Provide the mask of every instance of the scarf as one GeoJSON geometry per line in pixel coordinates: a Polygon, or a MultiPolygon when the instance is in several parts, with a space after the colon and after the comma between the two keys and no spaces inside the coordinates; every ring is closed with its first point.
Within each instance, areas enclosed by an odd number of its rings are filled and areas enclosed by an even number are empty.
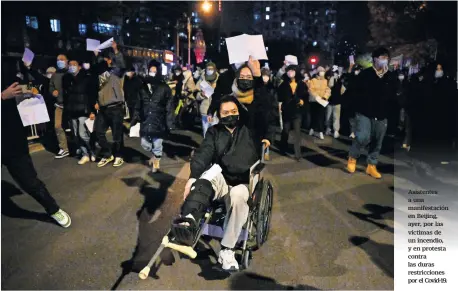
{"type": "Polygon", "coordinates": [[[237,87],[236,82],[237,79],[235,79],[232,86],[232,90],[234,95],[238,100],[240,103],[245,104],[250,104],[253,102],[254,96],[254,90],[252,89],[245,92],[241,92],[237,87]]]}

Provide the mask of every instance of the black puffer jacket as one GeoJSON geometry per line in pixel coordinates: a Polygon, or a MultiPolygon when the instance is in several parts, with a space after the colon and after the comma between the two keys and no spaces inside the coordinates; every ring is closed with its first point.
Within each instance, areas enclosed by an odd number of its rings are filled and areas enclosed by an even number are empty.
{"type": "Polygon", "coordinates": [[[195,153],[191,161],[191,173],[190,177],[197,179],[214,164],[220,165],[223,171],[222,173],[228,185],[233,186],[249,183],[250,167],[259,159],[258,152],[254,145],[251,131],[244,125],[238,126],[232,134],[224,125],[219,124],[209,128],[203,142],[199,148],[195,153]]]}
{"type": "Polygon", "coordinates": [[[284,120],[291,120],[298,117],[302,115],[302,108],[299,104],[300,100],[303,100],[305,106],[307,99],[307,90],[306,86],[302,80],[296,78],[297,87],[295,93],[293,94],[290,84],[291,82],[288,76],[285,74],[283,77],[283,81],[279,87],[277,91],[278,95],[278,101],[282,103],[282,116],[284,120]]]}
{"type": "Polygon", "coordinates": [[[125,100],[126,102],[128,107],[134,107],[139,97],[138,96],[143,85],[143,83],[141,79],[136,75],[135,75],[131,78],[130,78],[126,76],[124,80],[124,90],[125,100]]]}
{"type": "Polygon", "coordinates": [[[235,71],[234,71],[231,66],[227,71],[219,75],[219,77],[217,81],[214,93],[213,93],[211,102],[210,106],[208,110],[208,115],[213,115],[219,109],[220,103],[221,98],[224,96],[232,93],[232,87],[235,77],[235,71]]]}
{"type": "Polygon", "coordinates": [[[172,93],[170,87],[163,82],[149,78],[146,78],[140,91],[139,97],[135,106],[135,111],[132,123],[141,122],[140,131],[140,135],[147,138],[158,137],[163,137],[168,134],[173,118],[172,93]]]}
{"type": "Polygon", "coordinates": [[[95,113],[95,109],[94,106],[96,102],[97,98],[97,94],[98,90],[95,83],[91,81],[91,77],[83,72],[80,72],[75,76],[71,74],[66,74],[63,78],[63,87],[64,109],[70,118],[74,118],[84,116],[89,116],[90,113],[95,113]]]}

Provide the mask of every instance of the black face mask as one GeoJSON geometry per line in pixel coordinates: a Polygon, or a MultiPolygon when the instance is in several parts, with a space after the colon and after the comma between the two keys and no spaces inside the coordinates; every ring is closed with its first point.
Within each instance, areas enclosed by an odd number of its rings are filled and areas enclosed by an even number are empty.
{"type": "Polygon", "coordinates": [[[237,125],[239,119],[239,115],[231,115],[224,117],[220,118],[220,123],[225,126],[231,129],[234,129],[237,125]]]}
{"type": "Polygon", "coordinates": [[[253,80],[241,79],[237,79],[237,87],[240,91],[245,92],[253,88],[253,80]]]}

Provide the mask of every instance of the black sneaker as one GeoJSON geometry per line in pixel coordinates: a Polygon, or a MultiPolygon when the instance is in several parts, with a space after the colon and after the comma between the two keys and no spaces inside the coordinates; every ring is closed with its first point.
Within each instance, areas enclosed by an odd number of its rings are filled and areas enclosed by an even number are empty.
{"type": "Polygon", "coordinates": [[[69,156],[69,152],[66,150],[60,149],[58,153],[55,157],[55,159],[61,159],[66,157],[69,156]]]}

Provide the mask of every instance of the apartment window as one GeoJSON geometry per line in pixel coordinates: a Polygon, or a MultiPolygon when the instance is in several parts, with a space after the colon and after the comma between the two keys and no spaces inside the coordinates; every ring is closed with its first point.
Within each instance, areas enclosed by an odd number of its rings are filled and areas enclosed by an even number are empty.
{"type": "Polygon", "coordinates": [[[103,23],[93,23],[92,27],[95,32],[102,34],[107,34],[109,35],[114,33],[121,28],[118,28],[120,27],[114,25],[103,23]]]}
{"type": "Polygon", "coordinates": [[[270,7],[266,7],[266,12],[270,12],[270,7]]]}
{"type": "Polygon", "coordinates": [[[270,19],[270,16],[268,15],[266,15],[265,19],[268,20],[270,19]]]}
{"type": "Polygon", "coordinates": [[[151,21],[150,17],[147,17],[146,20],[146,22],[151,22],[151,21]]]}
{"type": "Polygon", "coordinates": [[[60,20],[56,19],[50,19],[50,23],[51,29],[53,32],[60,32],[60,20]]]}
{"type": "Polygon", "coordinates": [[[33,16],[27,16],[25,17],[26,23],[26,25],[29,27],[36,29],[38,29],[38,22],[37,17],[33,16]]]}
{"type": "Polygon", "coordinates": [[[284,27],[285,26],[285,22],[282,22],[281,25],[281,27],[284,27]]]}
{"type": "Polygon", "coordinates": [[[254,14],[254,18],[255,20],[259,20],[260,19],[260,15],[258,14],[254,14]]]}
{"type": "Polygon", "coordinates": [[[80,35],[86,35],[87,31],[87,27],[86,24],[79,24],[79,27],[78,25],[80,35]]]}

